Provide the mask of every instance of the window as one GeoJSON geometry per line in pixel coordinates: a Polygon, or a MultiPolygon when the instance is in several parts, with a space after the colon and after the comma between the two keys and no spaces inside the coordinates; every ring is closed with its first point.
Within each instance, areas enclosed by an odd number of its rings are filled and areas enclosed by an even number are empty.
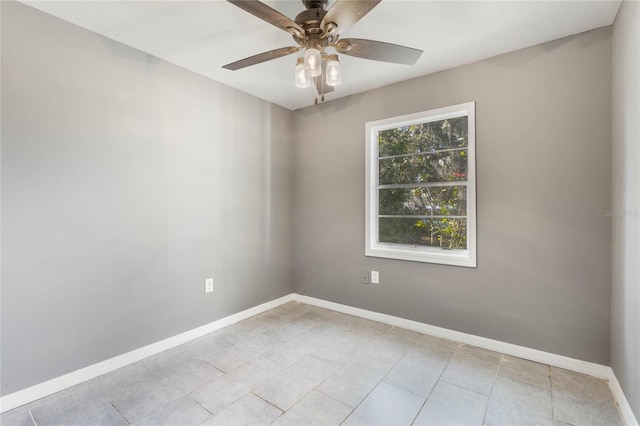
{"type": "Polygon", "coordinates": [[[472,267],[476,266],[475,152],[475,103],[471,102],[444,108],[367,123],[366,128],[366,214],[365,255],[369,256],[472,267]]]}

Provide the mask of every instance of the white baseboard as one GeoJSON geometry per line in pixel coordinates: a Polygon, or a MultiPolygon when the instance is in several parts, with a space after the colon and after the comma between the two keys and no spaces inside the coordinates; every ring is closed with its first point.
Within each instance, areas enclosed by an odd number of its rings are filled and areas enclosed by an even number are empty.
{"type": "Polygon", "coordinates": [[[571,358],[492,339],[477,336],[385,314],[375,312],[301,295],[294,294],[294,300],[304,303],[387,324],[438,337],[494,351],[537,362],[554,366],[608,380],[610,376],[610,367],[571,358]]]}
{"type": "Polygon", "coordinates": [[[293,294],[293,300],[327,309],[407,329],[429,335],[442,338],[502,353],[516,357],[533,361],[607,380],[622,417],[626,424],[630,426],[639,426],[623,391],[611,367],[575,359],[509,343],[473,335],[389,315],[353,307],[298,294],[293,294]]]}
{"type": "Polygon", "coordinates": [[[607,366],[583,361],[534,349],[434,326],[419,322],[297,294],[292,293],[282,297],[152,344],[16,392],[0,398],[0,412],[4,412],[94,378],[210,333],[291,301],[295,301],[367,319],[450,340],[565,369],[607,380],[625,423],[630,426],[640,426],[612,369],[607,366]]]}
{"type": "Polygon", "coordinates": [[[248,309],[185,332],[98,363],[72,372],[2,397],[0,399],[0,413],[4,412],[52,394],[76,385],[161,352],[180,345],[230,325],[293,300],[293,293],[248,309]]]}

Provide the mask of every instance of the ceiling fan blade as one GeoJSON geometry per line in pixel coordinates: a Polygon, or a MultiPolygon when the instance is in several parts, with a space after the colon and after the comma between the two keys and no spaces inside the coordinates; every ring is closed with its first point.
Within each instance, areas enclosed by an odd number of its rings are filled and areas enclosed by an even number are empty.
{"type": "Polygon", "coordinates": [[[344,31],[358,21],[380,3],[381,0],[337,0],[331,9],[326,14],[321,23],[321,27],[325,33],[334,34],[338,34],[344,31]]]}
{"type": "Polygon", "coordinates": [[[373,60],[402,64],[411,65],[415,64],[423,52],[422,50],[407,47],[384,42],[365,39],[350,38],[348,39],[340,39],[334,46],[337,51],[343,54],[356,57],[373,60]]]}
{"type": "Polygon", "coordinates": [[[257,0],[226,0],[229,2],[251,14],[273,25],[290,33],[298,35],[304,35],[304,30],[299,25],[289,18],[272,8],[257,0]]]}
{"type": "Polygon", "coordinates": [[[282,57],[299,51],[302,47],[285,47],[265,52],[249,57],[243,59],[223,66],[223,68],[228,69],[233,71],[264,62],[282,57]]]}

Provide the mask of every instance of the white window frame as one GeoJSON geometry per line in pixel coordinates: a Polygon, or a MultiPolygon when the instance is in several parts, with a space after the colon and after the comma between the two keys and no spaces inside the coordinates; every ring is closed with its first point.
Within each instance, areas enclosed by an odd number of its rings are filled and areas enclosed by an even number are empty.
{"type": "Polygon", "coordinates": [[[365,201],[365,256],[377,257],[469,267],[476,267],[476,179],[475,156],[475,101],[462,104],[391,118],[366,123],[365,201]],[[467,250],[446,250],[442,248],[381,242],[378,241],[378,196],[379,176],[378,147],[379,143],[378,132],[400,127],[443,120],[467,115],[468,120],[467,221],[467,250]]]}

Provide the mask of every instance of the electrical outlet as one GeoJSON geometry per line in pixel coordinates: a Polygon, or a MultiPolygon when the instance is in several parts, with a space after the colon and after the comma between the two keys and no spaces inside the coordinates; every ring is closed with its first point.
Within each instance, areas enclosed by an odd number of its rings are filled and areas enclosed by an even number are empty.
{"type": "Polygon", "coordinates": [[[379,277],[379,272],[377,271],[371,271],[371,283],[374,284],[380,284],[379,277]]]}
{"type": "Polygon", "coordinates": [[[213,292],[214,286],[213,278],[210,278],[205,280],[205,293],[208,293],[213,292]]]}
{"type": "Polygon", "coordinates": [[[365,271],[362,271],[361,274],[361,283],[365,284],[369,284],[369,273],[365,271]]]}

